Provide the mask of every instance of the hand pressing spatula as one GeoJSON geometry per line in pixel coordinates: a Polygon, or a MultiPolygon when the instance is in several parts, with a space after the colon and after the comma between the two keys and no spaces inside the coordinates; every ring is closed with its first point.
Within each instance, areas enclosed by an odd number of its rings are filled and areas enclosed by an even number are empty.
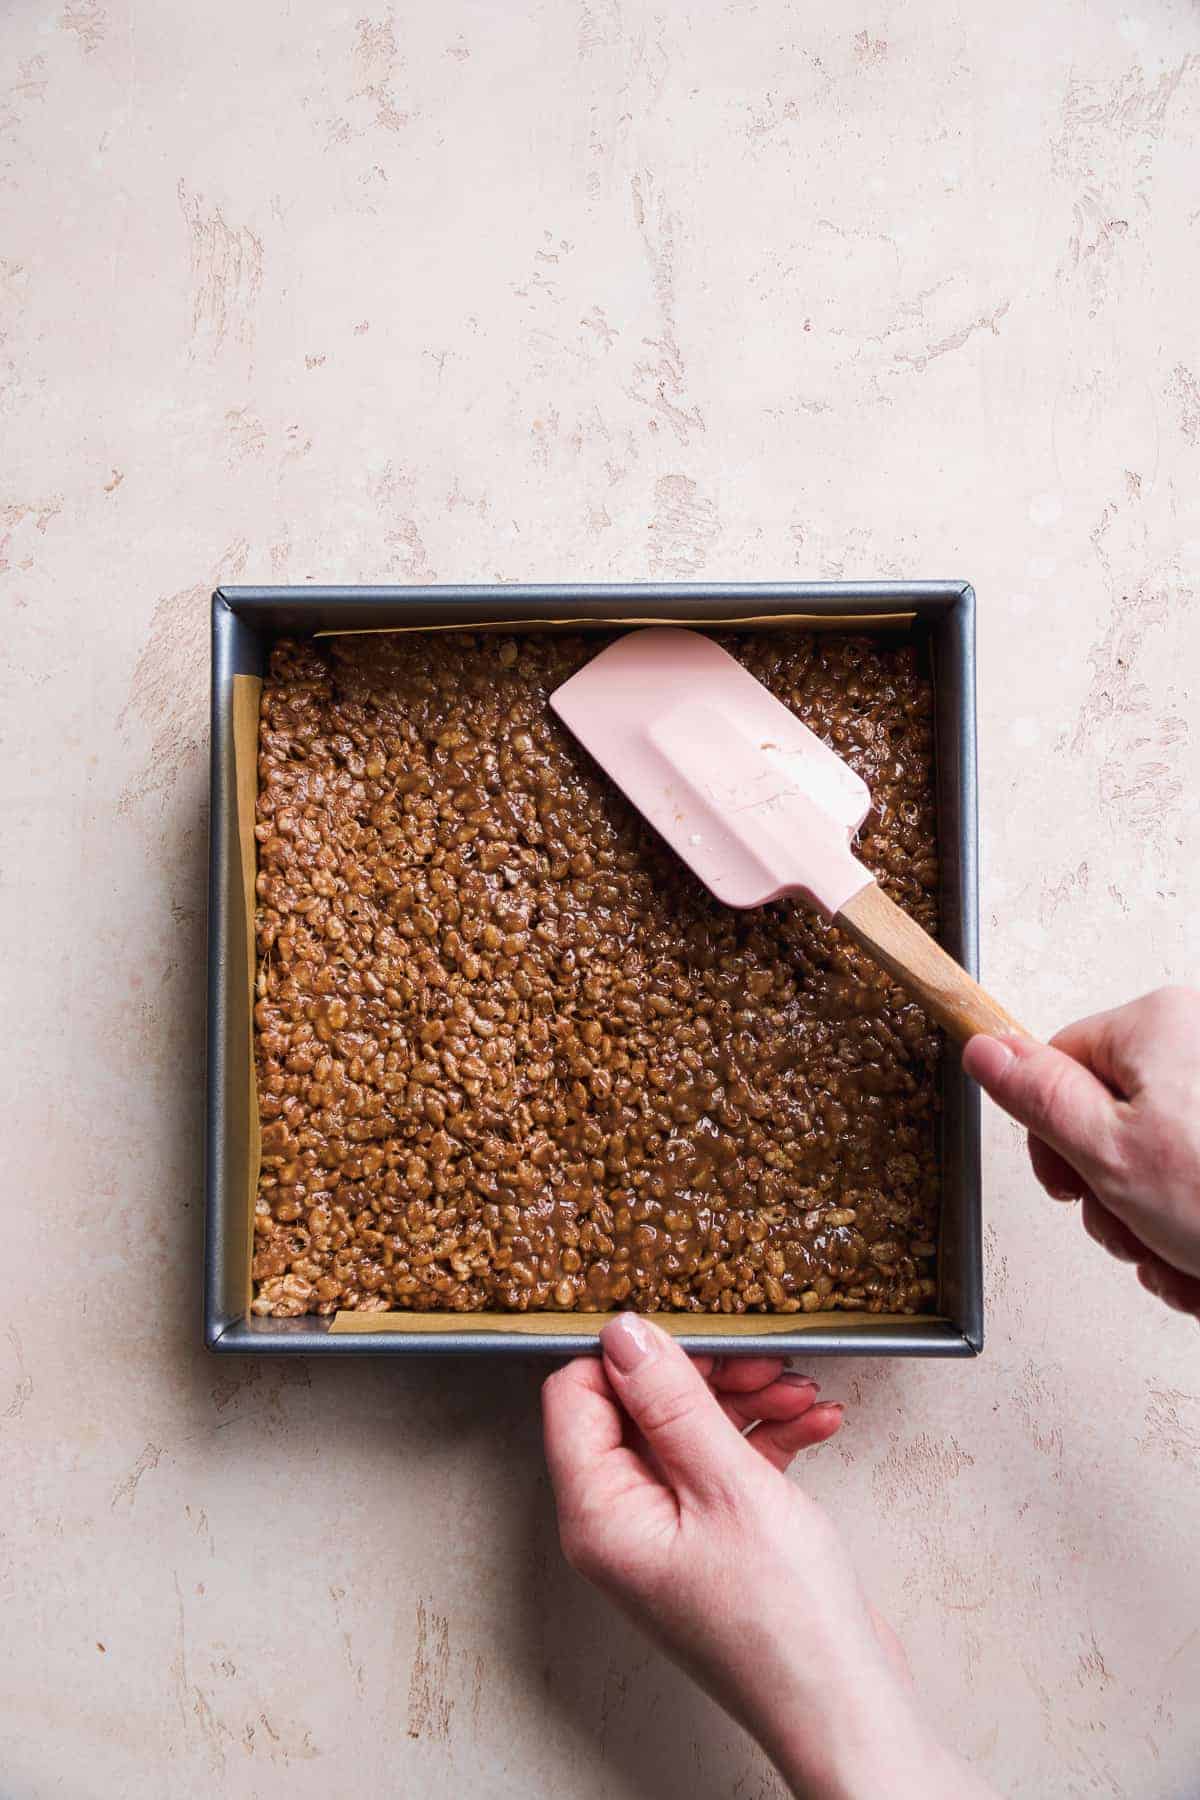
{"type": "Polygon", "coordinates": [[[609,646],[553,694],[549,704],[612,779],[721,902],[746,909],[794,895],[832,920],[884,967],[951,1036],[963,1042],[974,1034],[1019,1030],[1014,1021],[914,920],[891,900],[851,852],[850,843],[870,808],[870,793],[861,778],[745,669],[711,640],[685,628],[655,628],[632,631],[609,646]]]}

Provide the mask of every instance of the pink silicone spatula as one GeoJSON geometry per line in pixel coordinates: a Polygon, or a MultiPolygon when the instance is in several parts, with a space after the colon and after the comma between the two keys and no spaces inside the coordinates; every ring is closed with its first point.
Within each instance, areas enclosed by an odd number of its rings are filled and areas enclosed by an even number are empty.
{"type": "Polygon", "coordinates": [[[688,629],[663,627],[631,631],[604,650],[553,694],[549,704],[613,780],[718,899],[733,907],[752,908],[783,897],[797,897],[831,919],[870,954],[958,1041],[977,1033],[1019,1030],[1014,1021],[914,920],[886,895],[849,847],[870,806],[869,790],[857,774],[732,657],[710,639],[688,629]]]}

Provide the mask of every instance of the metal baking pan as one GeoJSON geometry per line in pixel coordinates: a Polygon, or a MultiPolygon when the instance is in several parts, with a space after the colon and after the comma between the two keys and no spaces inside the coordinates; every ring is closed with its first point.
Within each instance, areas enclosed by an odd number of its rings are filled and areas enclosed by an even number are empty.
{"type": "MultiPolygon", "coordinates": [[[[205,1341],[214,1352],[322,1355],[541,1354],[559,1357],[595,1348],[600,1315],[493,1315],[489,1329],[467,1328],[462,1315],[369,1315],[377,1329],[333,1329],[326,1318],[260,1319],[249,1314],[252,1185],[245,1147],[251,1133],[251,931],[238,833],[233,714],[237,676],[262,676],[275,638],[354,630],[657,622],[763,624],[795,618],[863,630],[904,629],[928,639],[935,687],[936,767],[943,943],[972,974],[977,974],[978,913],[974,593],[962,582],[219,588],[212,598],[211,814],[207,1015],[205,1341]]],[[[951,1053],[944,1058],[941,1161],[943,1197],[937,1318],[877,1320],[865,1315],[753,1315],[659,1315],[689,1351],[731,1354],[971,1357],[983,1347],[979,1093],[951,1053]]],[[[243,783],[253,782],[254,769],[241,768],[243,783]]]]}

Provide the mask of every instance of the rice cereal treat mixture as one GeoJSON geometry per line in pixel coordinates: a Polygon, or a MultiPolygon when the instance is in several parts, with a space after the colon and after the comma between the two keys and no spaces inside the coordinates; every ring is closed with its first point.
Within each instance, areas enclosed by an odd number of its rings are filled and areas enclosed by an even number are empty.
{"type": "MultiPolygon", "coordinates": [[[[263,1149],[256,1213],[254,1312],[275,1317],[343,1309],[796,1312],[834,1309],[906,1313],[931,1309],[938,1210],[936,1143],[938,1032],[882,971],[824,922],[785,903],[741,914],[721,907],[657,838],[547,709],[548,694],[610,640],[605,635],[412,633],[278,643],[262,693],[258,809],[256,1061],[263,1149]]],[[[874,794],[859,853],[893,897],[929,929],[937,928],[931,686],[915,646],[856,636],[775,632],[719,634],[719,641],[859,771],[874,794]]]]}

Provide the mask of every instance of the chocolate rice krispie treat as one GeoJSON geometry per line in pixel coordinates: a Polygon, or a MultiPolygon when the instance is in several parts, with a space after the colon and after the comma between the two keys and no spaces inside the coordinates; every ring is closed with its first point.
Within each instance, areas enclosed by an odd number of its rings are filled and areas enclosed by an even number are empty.
{"type": "MultiPolygon", "coordinates": [[[[548,694],[609,641],[609,635],[413,633],[277,643],[262,693],[258,809],[256,1068],[263,1137],[253,1266],[256,1313],[276,1317],[344,1309],[803,1312],[831,1309],[903,1313],[931,1310],[938,1209],[936,1142],[939,1036],[917,1005],[831,926],[787,903],[741,914],[720,906],[662,843],[547,709],[548,694]]],[[[929,930],[937,927],[931,686],[919,650],[908,642],[776,630],[717,634],[722,644],[860,772],[874,795],[858,853],[885,888],[929,930]]]]}

